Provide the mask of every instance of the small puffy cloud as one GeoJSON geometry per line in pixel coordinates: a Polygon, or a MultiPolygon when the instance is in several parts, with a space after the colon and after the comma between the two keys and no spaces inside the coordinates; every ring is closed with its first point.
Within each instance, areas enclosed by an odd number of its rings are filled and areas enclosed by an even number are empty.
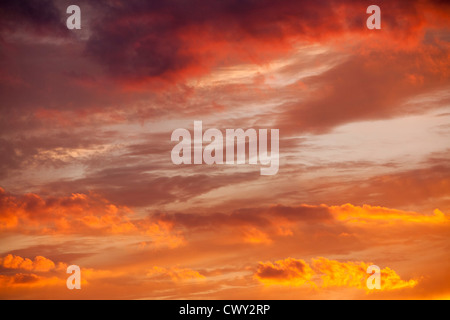
{"type": "Polygon", "coordinates": [[[63,269],[66,264],[59,263],[58,266],[51,260],[42,256],[36,256],[33,261],[27,258],[24,258],[10,254],[4,257],[0,257],[0,266],[4,268],[11,269],[20,269],[29,271],[40,272],[46,272],[57,269],[63,269]]]}

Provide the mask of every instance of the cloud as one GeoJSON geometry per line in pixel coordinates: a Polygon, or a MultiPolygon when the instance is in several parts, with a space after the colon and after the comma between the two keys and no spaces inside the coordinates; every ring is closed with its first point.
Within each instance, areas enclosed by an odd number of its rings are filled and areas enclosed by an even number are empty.
{"type": "MultiPolygon", "coordinates": [[[[10,254],[0,258],[0,287],[6,293],[12,294],[18,289],[23,293],[38,287],[41,288],[52,288],[57,291],[66,290],[66,281],[69,276],[66,271],[69,264],[62,262],[56,263],[49,259],[42,256],[36,256],[33,260],[10,254]]],[[[81,283],[82,287],[94,285],[99,281],[106,281],[124,276],[126,273],[120,270],[105,270],[86,267],[81,267],[81,283]]]]}
{"type": "Polygon", "coordinates": [[[170,150],[164,155],[149,163],[149,157],[141,155],[137,161],[136,156],[119,156],[111,158],[106,152],[104,157],[95,158],[88,162],[94,169],[85,176],[74,179],[67,179],[48,183],[44,189],[53,192],[70,192],[75,189],[86,193],[90,191],[97,192],[107,199],[111,199],[119,205],[129,207],[145,207],[153,205],[162,205],[170,203],[184,202],[212,191],[219,188],[254,180],[260,178],[259,171],[254,170],[247,172],[229,172],[230,174],[217,173],[211,174],[216,168],[205,168],[206,172],[196,167],[185,165],[179,167],[172,164],[170,160],[170,150]],[[112,162],[111,166],[107,166],[108,162],[112,162]],[[99,168],[100,162],[104,167],[99,168]],[[173,173],[168,176],[167,172],[173,173]]]}
{"type": "MultiPolygon", "coordinates": [[[[280,106],[284,112],[277,112],[277,125],[290,133],[297,132],[324,133],[340,125],[351,122],[392,118],[403,114],[420,113],[424,111],[424,106],[420,104],[415,106],[406,106],[408,100],[431,91],[445,88],[449,84],[450,66],[447,58],[448,44],[429,45],[425,44],[412,51],[406,50],[386,53],[386,48],[374,49],[367,52],[353,53],[349,59],[318,75],[309,77],[302,80],[305,85],[311,88],[317,88],[308,91],[307,99],[286,103],[280,106]],[[419,76],[421,81],[411,81],[419,76]]],[[[427,109],[434,107],[430,104],[427,109]]]]}
{"type": "Polygon", "coordinates": [[[39,282],[40,288],[54,288],[53,283],[58,283],[65,289],[63,281],[67,277],[55,259],[39,258],[31,259],[21,258],[39,250],[55,257],[82,259],[82,280],[88,291],[82,295],[88,297],[98,296],[119,297],[129,294],[136,298],[146,296],[150,290],[153,297],[187,297],[193,294],[202,296],[203,290],[211,290],[211,296],[227,297],[223,288],[240,288],[235,294],[241,297],[256,297],[265,289],[265,297],[325,297],[332,292],[349,298],[347,289],[352,289],[356,298],[365,298],[366,269],[373,261],[382,267],[382,291],[374,297],[414,297],[426,294],[438,294],[438,287],[433,276],[434,262],[444,256],[449,224],[446,215],[430,215],[373,206],[357,206],[348,204],[340,206],[299,206],[277,205],[265,207],[245,208],[228,213],[203,214],[175,213],[155,213],[146,218],[136,217],[129,220],[137,229],[131,233],[115,234],[106,232],[93,235],[86,231],[83,237],[87,243],[79,248],[79,234],[61,234],[48,240],[52,247],[41,246],[6,254],[0,259],[4,295],[10,297],[25,291],[32,295],[39,282]],[[65,239],[73,239],[73,243],[54,244],[61,237],[65,239]],[[178,267],[181,265],[201,265],[202,269],[178,267]],[[260,287],[254,285],[252,278],[265,285],[260,287]],[[273,256],[290,257],[273,261],[273,256]],[[124,287],[130,288],[128,293],[123,292],[124,287]],[[339,259],[323,258],[340,256],[339,259]],[[54,277],[61,280],[52,283],[54,277]],[[18,285],[27,282],[31,286],[18,285]],[[107,292],[101,292],[108,286],[107,292]],[[86,253],[80,256],[77,252],[86,253]]]}
{"type": "MultiPolygon", "coordinates": [[[[260,262],[254,277],[265,285],[304,286],[310,286],[314,288],[342,287],[349,288],[355,288],[369,290],[366,285],[366,281],[369,276],[366,269],[373,263],[357,262],[353,261],[341,262],[320,257],[313,259],[311,265],[300,259],[289,258],[277,261],[275,263],[267,262],[260,262]]],[[[412,280],[406,281],[401,279],[399,275],[393,270],[388,267],[381,270],[381,290],[386,291],[405,288],[411,288],[418,284],[417,280],[412,280]]]]}
{"type": "Polygon", "coordinates": [[[256,279],[267,285],[278,284],[282,285],[299,286],[312,283],[312,278],[314,273],[310,266],[303,260],[289,258],[277,261],[275,263],[267,262],[260,262],[255,275],[256,279]]]}
{"type": "MultiPolygon", "coordinates": [[[[250,1],[228,1],[224,3],[197,0],[189,5],[175,1],[169,1],[159,4],[130,1],[113,3],[106,1],[96,3],[96,7],[104,13],[104,17],[98,20],[87,46],[89,54],[108,69],[111,74],[119,78],[126,78],[134,81],[156,77],[161,79],[172,80],[207,73],[213,66],[249,62],[263,63],[291,50],[296,40],[317,41],[351,33],[361,34],[367,31],[364,24],[366,16],[365,11],[367,6],[348,1],[337,4],[332,1],[317,2],[284,0],[276,3],[269,1],[258,2],[250,1]]],[[[429,12],[440,5],[436,3],[402,2],[395,4],[382,1],[383,13],[383,27],[389,35],[399,41],[420,35],[425,21],[424,15],[419,14],[422,10],[429,12]]]]}
{"type": "Polygon", "coordinates": [[[0,11],[1,23],[0,24],[3,36],[8,30],[8,32],[16,32],[18,28],[22,29],[26,29],[26,31],[39,35],[45,34],[68,35],[67,31],[61,11],[56,6],[54,1],[50,0],[46,0],[42,1],[32,0],[22,3],[18,3],[17,1],[5,0],[2,4],[2,10],[0,11]]]}
{"type": "MultiPolygon", "coordinates": [[[[341,262],[335,260],[331,260],[321,257],[312,260],[313,269],[320,275],[322,282],[321,286],[324,288],[331,287],[351,287],[369,290],[366,285],[366,280],[371,275],[367,273],[367,268],[374,263],[357,262],[353,261],[341,262]]],[[[417,285],[418,281],[413,279],[408,281],[402,280],[396,272],[388,267],[381,269],[381,289],[386,291],[405,288],[411,288],[417,285]]]]}
{"type": "Polygon", "coordinates": [[[450,208],[450,204],[446,198],[450,191],[450,169],[444,161],[440,160],[441,164],[433,164],[431,160],[426,161],[426,166],[416,169],[400,171],[378,175],[369,178],[362,182],[361,189],[344,191],[347,200],[353,198],[368,203],[376,203],[384,206],[393,207],[406,207],[410,206],[419,207],[432,208],[438,203],[445,209],[450,208]]]}
{"type": "MultiPolygon", "coordinates": [[[[259,103],[270,92],[285,112],[279,115],[278,123],[286,125],[286,131],[296,132],[301,123],[302,131],[319,132],[348,121],[391,116],[403,111],[388,105],[402,101],[405,96],[448,84],[447,44],[438,37],[449,13],[449,7],[441,2],[403,1],[394,4],[387,0],[378,4],[383,7],[383,32],[371,33],[365,27],[366,5],[352,1],[315,3],[308,1],[228,1],[224,3],[196,0],[191,7],[177,1],[168,1],[162,4],[145,3],[134,1],[113,1],[83,2],[83,21],[89,21],[89,38],[75,42],[72,31],[60,41],[36,44],[25,39],[40,39],[44,36],[22,37],[4,40],[9,44],[3,47],[4,71],[0,78],[0,91],[5,102],[1,106],[7,116],[1,127],[5,133],[34,129],[69,125],[73,127],[109,123],[117,123],[172,116],[175,110],[184,114],[215,114],[217,104],[226,110],[242,104],[259,103]],[[249,64],[263,66],[279,63],[280,59],[292,59],[301,44],[320,44],[328,52],[315,54],[314,64],[326,61],[332,56],[348,56],[347,60],[322,74],[304,79],[290,88],[292,96],[282,96],[280,89],[257,83],[250,85],[240,83],[230,86],[225,78],[222,85],[206,81],[211,88],[193,85],[196,81],[212,72],[245,67],[249,64]],[[306,91],[298,92],[298,84],[305,85],[308,96],[316,97],[303,103],[306,91]],[[361,89],[357,95],[352,89],[356,83],[361,89]],[[319,100],[314,89],[319,86],[321,92],[319,100]],[[352,44],[345,48],[339,43],[348,41],[352,44]],[[322,106],[327,111],[320,115],[317,110],[322,106]],[[332,105],[338,101],[340,106],[331,110],[332,105]],[[389,52],[388,59],[377,59],[389,52]],[[231,93],[227,99],[224,87],[231,93]],[[202,7],[201,13],[192,8],[202,7]],[[20,94],[26,89],[27,95],[20,94]]],[[[58,9],[55,1],[46,1],[42,4],[32,0],[22,7],[8,0],[3,16],[13,30],[24,24],[30,33],[41,26],[52,30],[65,29],[65,11],[58,9]]],[[[292,78],[305,71],[309,66],[294,64],[285,78],[292,78]]],[[[282,87],[284,93],[289,86],[282,87]]]]}
{"type": "Polygon", "coordinates": [[[405,212],[405,211],[374,206],[364,205],[361,207],[348,204],[340,206],[334,206],[330,207],[330,211],[334,214],[337,220],[346,221],[349,223],[365,223],[374,221],[378,221],[382,223],[387,223],[391,224],[400,223],[437,224],[445,225],[450,223],[450,215],[442,213],[439,209],[435,209],[433,215],[425,215],[414,212],[405,212]]]}
{"type": "MultiPolygon", "coordinates": [[[[164,245],[170,248],[176,248],[185,245],[186,241],[181,231],[175,230],[172,223],[160,220],[155,222],[145,221],[141,223],[141,226],[145,235],[150,236],[152,245],[164,245]]],[[[148,242],[143,242],[144,246],[146,246],[148,242]]]]}
{"type": "Polygon", "coordinates": [[[202,280],[206,277],[194,270],[186,268],[171,267],[169,268],[155,266],[147,272],[147,277],[154,278],[168,278],[176,282],[181,281],[198,280],[202,280]]]}
{"type": "MultiPolygon", "coordinates": [[[[94,235],[98,236],[119,234],[132,236],[139,235],[144,243],[150,243],[152,247],[167,246],[174,249],[185,244],[185,239],[181,231],[174,228],[173,222],[160,220],[156,217],[138,218],[133,218],[133,211],[127,207],[119,206],[113,204],[96,194],[73,194],[67,197],[53,197],[45,199],[36,194],[28,194],[18,197],[8,193],[0,188],[0,228],[5,232],[12,233],[48,235],[94,235]]],[[[8,256],[5,261],[9,261],[7,265],[29,265],[29,261],[21,262],[20,257],[8,256]]],[[[44,266],[46,261],[37,256],[34,264],[44,266]]]]}
{"type": "Polygon", "coordinates": [[[427,226],[444,229],[448,227],[450,220],[448,214],[436,209],[432,215],[377,206],[364,205],[359,207],[351,204],[330,206],[324,205],[299,205],[295,206],[277,205],[238,209],[228,213],[212,212],[203,213],[152,212],[145,217],[136,215],[132,209],[112,203],[95,193],[85,194],[73,194],[69,196],[43,198],[36,194],[26,194],[22,196],[15,196],[0,189],[0,225],[4,232],[21,234],[102,236],[115,234],[138,238],[143,247],[167,247],[173,249],[184,246],[198,237],[206,237],[209,231],[215,230],[223,235],[215,240],[253,245],[279,245],[284,242],[290,247],[292,241],[307,241],[313,247],[323,247],[326,241],[333,239],[334,243],[349,246],[357,245],[355,235],[378,225],[382,225],[386,228],[396,229],[401,227],[420,228],[427,226]],[[312,238],[321,239],[324,243],[311,241],[312,238]],[[349,237],[340,237],[346,233],[349,237]]]}
{"type": "MultiPolygon", "coordinates": [[[[29,0],[25,5],[7,0],[0,11],[0,135],[0,180],[0,217],[2,297],[70,297],[65,286],[66,275],[56,261],[74,260],[85,265],[82,278],[90,288],[79,293],[83,297],[261,298],[312,297],[352,297],[345,288],[355,289],[357,298],[365,297],[363,270],[371,260],[383,265],[384,291],[376,297],[431,297],[448,295],[447,267],[449,223],[448,152],[422,163],[413,163],[410,158],[378,160],[397,147],[419,161],[429,156],[419,145],[445,146],[445,119],[449,81],[448,38],[450,7],[442,1],[379,1],[382,12],[382,30],[368,30],[365,26],[367,3],[348,1],[247,0],[215,1],[204,0],[151,2],[133,1],[79,1],[82,11],[82,30],[76,33],[65,29],[65,2],[29,0]],[[190,127],[194,119],[216,128],[279,127],[282,155],[280,174],[267,180],[248,167],[174,166],[170,163],[170,131],[178,127],[190,127]],[[408,140],[416,149],[403,148],[401,143],[390,144],[384,120],[396,117],[403,119],[412,114],[421,133],[434,124],[444,143],[423,137],[421,141],[408,140]],[[346,136],[355,144],[340,143],[342,125],[368,120],[374,128],[369,140],[378,144],[359,143],[359,131],[346,136]],[[434,113],[441,113],[441,121],[427,122],[434,113]],[[254,278],[268,286],[257,286],[254,278]],[[209,281],[183,282],[203,278],[209,281]]],[[[391,137],[405,128],[393,125],[391,137]]]]}
{"type": "Polygon", "coordinates": [[[0,266],[9,269],[21,269],[29,271],[40,272],[47,272],[53,270],[57,268],[62,270],[66,265],[59,263],[58,266],[51,260],[46,258],[42,256],[36,256],[33,261],[27,258],[24,258],[10,254],[4,257],[0,257],[0,266]]]}
{"type": "Polygon", "coordinates": [[[56,263],[46,257],[40,256],[36,256],[33,260],[12,254],[8,254],[5,256],[0,258],[0,287],[4,291],[16,289],[32,289],[38,287],[52,287],[60,285],[65,285],[65,275],[67,264],[60,262],[56,263]],[[16,272],[18,273],[11,274],[11,272],[16,272]]]}
{"type": "Polygon", "coordinates": [[[57,277],[45,277],[34,274],[25,274],[20,273],[10,276],[0,275],[0,287],[3,290],[7,290],[9,291],[17,288],[26,289],[33,289],[38,287],[42,288],[43,287],[65,285],[65,279],[61,279],[57,277]]]}
{"type": "Polygon", "coordinates": [[[132,212],[127,208],[116,206],[96,195],[76,194],[67,197],[42,199],[39,195],[30,193],[19,197],[9,194],[0,188],[0,225],[3,230],[20,230],[25,233],[32,232],[50,234],[54,232],[61,233],[71,233],[89,229],[98,232],[103,231],[111,233],[119,233],[132,231],[134,227],[129,221],[127,215],[132,212]]]}
{"type": "Polygon", "coordinates": [[[268,244],[272,242],[272,241],[267,234],[255,228],[247,228],[244,232],[244,241],[249,243],[260,244],[268,244]]]}

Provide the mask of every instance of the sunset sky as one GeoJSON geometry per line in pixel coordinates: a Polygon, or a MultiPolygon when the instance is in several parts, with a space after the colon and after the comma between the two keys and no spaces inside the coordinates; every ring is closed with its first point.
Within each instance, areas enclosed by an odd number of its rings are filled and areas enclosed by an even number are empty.
{"type": "Polygon", "coordinates": [[[154,1],[122,0],[33,0],[25,1],[5,0],[0,6],[0,299],[450,299],[450,4],[445,1],[174,0],[154,1]],[[193,132],[195,121],[203,121],[203,129],[280,129],[280,165],[277,175],[260,175],[260,165],[176,165],[171,162],[172,132],[179,127],[193,132]],[[69,290],[66,286],[68,265],[81,266],[82,290],[69,290]],[[81,7],[81,30],[68,30],[66,8],[73,3],[81,7]],[[381,290],[368,290],[366,267],[374,264],[381,268],[381,290]],[[368,5],[381,7],[381,30],[369,30],[366,25],[368,5]]]}

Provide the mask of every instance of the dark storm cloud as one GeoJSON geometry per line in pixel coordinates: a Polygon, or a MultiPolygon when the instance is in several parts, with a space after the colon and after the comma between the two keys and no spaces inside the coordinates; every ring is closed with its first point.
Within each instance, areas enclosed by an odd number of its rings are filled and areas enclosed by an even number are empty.
{"type": "Polygon", "coordinates": [[[291,0],[277,1],[255,1],[251,0],[211,1],[207,0],[146,2],[133,1],[104,1],[96,3],[96,8],[104,12],[104,18],[97,23],[87,46],[88,52],[100,63],[106,66],[114,76],[132,79],[138,79],[148,77],[170,77],[175,75],[183,77],[184,73],[193,68],[197,72],[204,72],[214,64],[219,65],[247,61],[255,57],[262,59],[278,51],[288,50],[290,46],[288,37],[303,37],[307,39],[324,36],[328,33],[333,34],[343,30],[347,24],[358,29],[363,27],[362,21],[356,17],[345,20],[338,16],[335,4],[331,1],[295,1],[291,0]],[[246,49],[240,48],[247,42],[246,49]],[[270,47],[265,44],[272,41],[270,47]]]}
{"type": "Polygon", "coordinates": [[[65,25],[65,16],[62,16],[60,11],[52,0],[4,0],[0,6],[0,25],[3,33],[6,31],[10,32],[18,30],[16,29],[24,28],[28,31],[39,33],[64,34],[68,31],[65,25]]]}

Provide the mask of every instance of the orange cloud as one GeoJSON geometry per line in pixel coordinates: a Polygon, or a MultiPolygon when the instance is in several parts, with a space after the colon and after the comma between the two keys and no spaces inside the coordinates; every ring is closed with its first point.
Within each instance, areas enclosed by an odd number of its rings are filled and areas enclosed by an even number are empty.
{"type": "Polygon", "coordinates": [[[134,227],[129,221],[128,215],[131,214],[131,210],[126,207],[119,207],[111,203],[95,194],[83,194],[75,193],[67,197],[42,199],[39,195],[31,193],[19,197],[6,193],[4,189],[0,188],[0,229],[7,231],[20,231],[26,233],[42,233],[46,234],[59,233],[77,233],[88,230],[102,231],[111,233],[128,232],[133,231],[134,227]]]}
{"type": "MultiPolygon", "coordinates": [[[[132,219],[133,211],[127,207],[114,204],[94,193],[86,194],[77,193],[67,197],[51,198],[45,199],[36,194],[28,194],[21,196],[11,195],[0,188],[0,230],[12,233],[57,235],[94,235],[98,236],[119,234],[133,236],[139,235],[142,243],[157,247],[165,246],[171,248],[175,248],[185,245],[186,241],[181,230],[177,229],[172,222],[150,217],[132,219]]],[[[30,263],[26,260],[23,265],[30,263]]]]}
{"type": "MultiPolygon", "coordinates": [[[[364,257],[370,254],[373,259],[381,261],[395,261],[395,265],[382,268],[381,273],[383,297],[404,295],[411,298],[420,293],[423,287],[434,289],[434,285],[425,282],[434,272],[430,264],[419,264],[420,268],[411,270],[406,264],[417,259],[408,255],[410,249],[404,247],[413,232],[416,241],[411,245],[422,251],[424,246],[434,245],[433,250],[427,250],[429,259],[442,256],[448,240],[448,215],[438,210],[431,215],[415,212],[367,205],[359,206],[349,204],[338,206],[316,205],[275,205],[254,208],[246,207],[227,213],[215,212],[202,214],[185,212],[158,212],[146,217],[130,218],[132,213],[94,194],[74,194],[68,197],[50,198],[45,199],[37,195],[13,196],[4,192],[0,194],[0,203],[5,212],[16,214],[20,224],[7,232],[25,233],[26,237],[32,238],[37,231],[38,217],[42,217],[41,225],[53,234],[61,233],[65,240],[76,239],[80,234],[104,236],[118,246],[112,253],[94,252],[92,258],[85,257],[87,264],[82,270],[82,284],[93,289],[111,281],[118,289],[130,283],[144,281],[142,290],[164,283],[168,286],[178,286],[179,281],[209,279],[200,285],[220,287],[222,283],[245,287],[250,286],[248,272],[254,273],[254,279],[267,286],[280,285],[270,290],[270,297],[290,287],[295,287],[304,292],[312,289],[312,294],[326,297],[329,289],[353,288],[357,295],[365,297],[368,262],[357,253],[364,249],[364,257]],[[223,255],[230,255],[228,270],[219,277],[210,277],[219,264],[223,266],[223,255]],[[338,261],[319,257],[308,261],[292,258],[296,255],[306,257],[326,256],[331,255],[345,257],[338,261]],[[204,271],[175,267],[178,263],[201,265],[204,271]],[[127,257],[108,268],[99,257],[115,260],[127,257]],[[115,233],[113,226],[131,224],[131,228],[115,233]],[[59,226],[55,223],[63,217],[69,227],[59,226]],[[389,247],[389,256],[384,256],[384,247],[389,247]],[[383,228],[370,228],[375,224],[383,224],[383,228]],[[271,260],[275,257],[290,257],[283,260],[271,260]],[[258,262],[256,271],[248,267],[258,262]],[[402,278],[399,274],[411,275],[409,279],[402,278]],[[162,245],[172,250],[160,250],[162,245]],[[128,246],[120,246],[125,240],[128,246]],[[100,208],[98,213],[93,208],[100,208]]],[[[27,287],[56,283],[53,277],[63,280],[68,278],[61,265],[40,255],[35,258],[26,258],[29,254],[16,255],[10,254],[0,257],[0,267],[4,273],[1,280],[4,288],[27,287]]],[[[176,297],[187,297],[199,289],[181,284],[185,291],[172,294],[176,297]]],[[[243,289],[242,297],[252,297],[251,290],[267,290],[262,286],[257,289],[243,289]]],[[[4,289],[5,296],[16,293],[4,289]]],[[[59,248],[58,255],[69,253],[59,248]]]]}
{"type": "MultiPolygon", "coordinates": [[[[49,259],[42,256],[36,256],[33,260],[10,254],[0,258],[0,267],[7,269],[21,270],[22,271],[11,275],[8,274],[0,275],[0,288],[8,289],[19,288],[28,288],[52,286],[56,285],[63,289],[66,289],[66,282],[68,275],[66,272],[68,264],[61,262],[56,263],[49,259]]],[[[81,268],[81,282],[82,286],[86,286],[97,280],[116,278],[128,273],[121,270],[105,270],[90,268],[81,268]]]]}
{"type": "Polygon", "coordinates": [[[152,278],[159,277],[163,278],[168,277],[172,280],[178,282],[176,281],[195,280],[202,280],[206,277],[194,270],[186,268],[181,268],[175,267],[167,268],[155,266],[147,272],[147,276],[152,278]]]}
{"type": "Polygon", "coordinates": [[[0,187],[0,230],[30,234],[112,234],[127,234],[131,235],[140,234],[146,238],[150,237],[150,241],[157,246],[164,245],[174,248],[185,244],[185,240],[181,232],[174,229],[173,223],[161,220],[143,219],[129,219],[133,212],[128,207],[115,205],[96,194],[83,194],[77,193],[67,197],[52,198],[44,199],[36,194],[27,194],[21,197],[17,197],[7,193],[0,187]]]}
{"type": "MultiPolygon", "coordinates": [[[[367,289],[366,282],[368,275],[367,268],[374,263],[357,262],[353,261],[341,262],[335,260],[331,260],[321,257],[312,260],[313,268],[317,274],[319,274],[322,281],[321,287],[325,288],[330,287],[351,287],[361,289],[367,289]]],[[[415,280],[403,281],[396,272],[388,267],[381,270],[381,290],[390,290],[413,287],[419,283],[415,280]]]]}
{"type": "MultiPolygon", "coordinates": [[[[289,258],[277,261],[274,263],[268,262],[264,263],[260,262],[254,277],[265,285],[302,286],[308,286],[316,288],[341,287],[364,289],[370,291],[366,285],[366,281],[369,276],[366,269],[373,263],[357,262],[353,261],[341,262],[320,257],[316,259],[312,259],[311,265],[300,259],[289,258]]],[[[411,288],[418,284],[418,280],[413,280],[405,281],[392,269],[387,267],[381,270],[381,290],[387,291],[404,288],[411,288]]]]}
{"type": "Polygon", "coordinates": [[[0,266],[10,269],[20,269],[29,271],[42,272],[47,272],[51,270],[61,270],[66,268],[66,264],[60,263],[59,262],[57,266],[53,261],[42,256],[36,256],[33,261],[27,258],[24,258],[10,254],[4,257],[5,258],[0,257],[0,266]]]}
{"type": "Polygon", "coordinates": [[[272,242],[272,241],[269,236],[265,233],[257,229],[252,227],[253,228],[247,228],[244,232],[244,241],[248,243],[259,244],[268,244],[272,242]]]}
{"type": "Polygon", "coordinates": [[[4,289],[23,288],[30,288],[50,286],[56,286],[54,285],[65,286],[65,273],[68,265],[62,262],[56,263],[49,259],[42,256],[36,256],[33,260],[10,254],[9,254],[4,257],[0,257],[0,268],[19,270],[23,271],[12,275],[6,274],[0,274],[0,288],[4,289]]]}
{"type": "Polygon", "coordinates": [[[435,224],[450,224],[450,215],[444,213],[437,209],[435,209],[433,215],[426,215],[418,213],[399,210],[382,207],[366,205],[360,206],[355,206],[350,204],[346,204],[341,206],[333,206],[329,207],[330,212],[334,215],[337,220],[344,221],[348,223],[362,223],[372,221],[385,222],[383,223],[392,224],[400,222],[410,223],[435,224]]]}
{"type": "Polygon", "coordinates": [[[294,286],[301,286],[305,284],[309,284],[313,285],[312,278],[314,276],[314,272],[308,264],[303,260],[288,258],[283,260],[279,260],[274,263],[270,262],[260,262],[258,266],[255,278],[267,285],[272,285],[276,284],[294,286]]]}
{"type": "Polygon", "coordinates": [[[47,277],[39,276],[35,274],[27,274],[20,273],[10,276],[0,275],[0,288],[6,289],[19,288],[30,288],[50,286],[57,286],[55,285],[65,286],[65,279],[62,279],[55,276],[51,277],[47,277]]]}
{"type": "Polygon", "coordinates": [[[142,228],[145,235],[150,236],[152,243],[158,246],[161,245],[166,245],[171,248],[175,248],[184,245],[186,242],[181,232],[174,230],[173,223],[162,221],[151,222],[145,221],[147,222],[141,224],[141,228],[142,228]]]}

